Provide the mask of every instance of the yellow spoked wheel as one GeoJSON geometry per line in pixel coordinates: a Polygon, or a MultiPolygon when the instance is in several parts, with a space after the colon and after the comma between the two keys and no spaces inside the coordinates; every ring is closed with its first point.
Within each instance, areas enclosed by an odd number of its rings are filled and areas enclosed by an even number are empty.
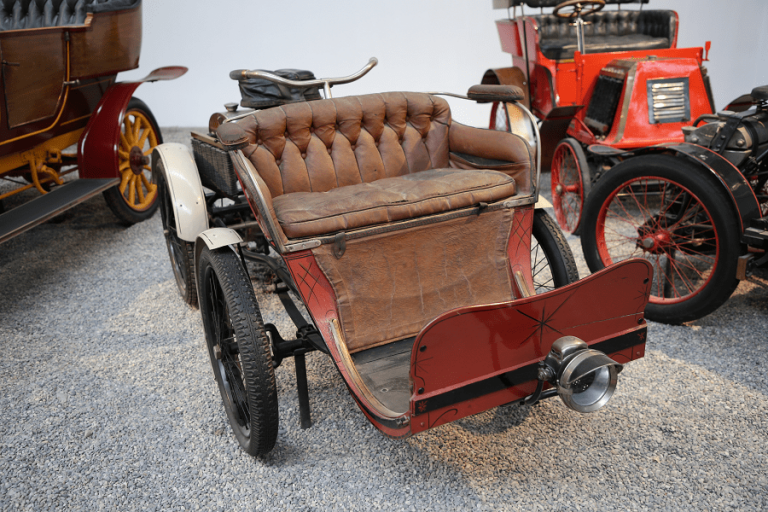
{"type": "Polygon", "coordinates": [[[158,188],[151,169],[150,162],[152,149],[162,142],[161,134],[153,115],[144,102],[132,97],[123,119],[118,147],[118,169],[121,181],[119,185],[104,193],[107,203],[117,217],[125,224],[133,224],[144,220],[152,215],[158,207],[158,188]]]}

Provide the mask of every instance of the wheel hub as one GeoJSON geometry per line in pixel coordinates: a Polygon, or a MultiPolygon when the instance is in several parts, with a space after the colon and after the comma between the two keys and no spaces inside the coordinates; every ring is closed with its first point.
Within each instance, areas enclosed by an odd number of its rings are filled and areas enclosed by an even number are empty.
{"type": "Polygon", "coordinates": [[[557,195],[562,195],[564,191],[562,184],[558,184],[555,189],[557,195]]]}
{"type": "Polygon", "coordinates": [[[133,146],[130,151],[129,156],[129,160],[131,171],[136,175],[142,174],[145,165],[149,163],[148,158],[143,153],[141,149],[137,146],[133,146]]]}
{"type": "Polygon", "coordinates": [[[658,254],[663,252],[667,249],[672,246],[672,238],[670,233],[666,231],[656,231],[658,232],[641,234],[638,238],[637,245],[643,249],[643,251],[658,254]]]}

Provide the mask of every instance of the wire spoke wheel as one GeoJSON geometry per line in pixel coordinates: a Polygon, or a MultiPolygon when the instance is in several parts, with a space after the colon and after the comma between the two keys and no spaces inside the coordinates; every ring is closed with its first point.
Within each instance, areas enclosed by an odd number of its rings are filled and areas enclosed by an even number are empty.
{"type": "Polygon", "coordinates": [[[121,123],[119,139],[117,143],[118,175],[120,182],[116,187],[105,192],[105,196],[110,207],[117,217],[125,224],[132,224],[144,220],[152,215],[157,208],[158,196],[158,188],[150,164],[150,158],[153,148],[162,142],[161,134],[153,115],[145,103],[136,98],[131,98],[121,123]]]}
{"type": "Polygon", "coordinates": [[[186,303],[195,308],[198,302],[195,278],[193,269],[194,255],[194,244],[181,239],[178,234],[177,226],[169,189],[164,173],[164,168],[162,162],[158,162],[155,169],[159,198],[159,206],[164,235],[173,273],[181,296],[186,303]]]}
{"type": "Polygon", "coordinates": [[[199,253],[197,279],[200,284],[199,299],[210,359],[228,419],[236,438],[243,449],[251,455],[265,455],[275,446],[279,422],[276,386],[269,338],[266,333],[250,280],[238,256],[228,247],[212,250],[206,247],[199,253]]]}
{"type": "Polygon", "coordinates": [[[650,301],[658,304],[680,302],[700,292],[712,278],[717,262],[720,244],[711,214],[697,196],[677,183],[662,178],[635,178],[619,187],[604,204],[599,215],[596,229],[599,252],[602,260],[608,264],[634,257],[646,258],[654,267],[654,277],[650,301]]]}
{"type": "Polygon", "coordinates": [[[556,148],[552,157],[551,176],[552,196],[556,220],[563,231],[577,234],[580,225],[584,201],[588,194],[591,182],[589,166],[581,145],[573,139],[568,138],[563,140],[556,148]]]}
{"type": "Polygon", "coordinates": [[[544,293],[566,285],[579,279],[577,267],[569,246],[562,233],[554,221],[544,210],[539,209],[534,211],[534,217],[531,241],[531,267],[535,294],[544,293]]]}
{"type": "Polygon", "coordinates": [[[650,262],[654,269],[649,306],[646,311],[648,318],[668,323],[678,323],[698,318],[714,310],[728,298],[738,283],[735,270],[740,252],[739,231],[734,214],[723,192],[697,167],[668,155],[633,158],[615,167],[599,184],[585,211],[585,232],[582,238],[582,246],[589,266],[592,271],[629,258],[641,258],[650,262]]]}

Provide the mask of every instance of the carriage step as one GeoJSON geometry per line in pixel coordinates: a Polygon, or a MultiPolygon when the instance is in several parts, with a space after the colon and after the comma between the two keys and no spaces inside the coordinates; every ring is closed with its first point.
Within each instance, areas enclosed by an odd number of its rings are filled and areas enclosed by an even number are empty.
{"type": "Polygon", "coordinates": [[[52,218],[70,208],[94,196],[119,183],[119,179],[114,178],[106,179],[78,179],[56,188],[51,191],[5,213],[0,216],[0,244],[52,218]]]}

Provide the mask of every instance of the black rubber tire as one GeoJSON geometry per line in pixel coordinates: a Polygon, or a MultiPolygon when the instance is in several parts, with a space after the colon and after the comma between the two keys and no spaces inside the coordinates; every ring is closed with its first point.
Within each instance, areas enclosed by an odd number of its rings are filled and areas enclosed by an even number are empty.
{"type": "MultiPolygon", "coordinates": [[[[600,253],[598,237],[605,241],[605,228],[599,233],[598,223],[605,223],[600,217],[602,211],[623,186],[635,179],[663,180],[687,189],[705,210],[702,214],[708,213],[715,236],[709,236],[705,240],[717,240],[713,267],[708,272],[708,280],[688,298],[681,297],[675,302],[661,302],[667,299],[653,295],[646,309],[646,317],[651,320],[674,325],[698,319],[714,311],[728,299],[738,285],[736,274],[738,259],[744,249],[740,242],[740,231],[735,209],[725,191],[710,173],[687,160],[669,155],[643,155],[626,160],[617,165],[597,182],[585,206],[581,244],[586,261],[591,271],[596,272],[613,260],[604,261],[600,253]]],[[[646,211],[650,196],[633,194],[643,198],[646,211]]],[[[668,294],[666,285],[661,295],[668,294]]],[[[697,225],[704,222],[696,221],[697,225]]]]}
{"type": "MultiPolygon", "coordinates": [[[[555,166],[557,161],[555,157],[561,146],[565,145],[569,147],[575,158],[575,162],[578,167],[582,191],[581,192],[581,204],[579,204],[579,218],[571,233],[577,236],[580,234],[583,215],[584,204],[591,191],[592,183],[592,170],[581,143],[575,139],[569,137],[562,140],[555,149],[553,153],[551,172],[551,177],[555,176],[555,166]]],[[[557,214],[558,203],[554,199],[557,195],[555,179],[552,179],[552,189],[553,205],[557,214]]],[[[564,231],[569,232],[569,227],[559,220],[566,215],[561,212],[559,218],[556,214],[556,219],[560,228],[564,231]]],[[[560,175],[559,170],[556,174],[560,175]]]]}
{"type": "Polygon", "coordinates": [[[194,268],[194,244],[178,238],[174,211],[164,172],[162,161],[159,161],[153,171],[158,187],[158,199],[164,235],[171,265],[179,292],[183,300],[192,307],[197,307],[198,301],[194,268]]]}
{"type": "Polygon", "coordinates": [[[215,376],[233,432],[243,450],[254,456],[261,456],[272,450],[276,442],[279,424],[277,391],[270,345],[251,283],[239,257],[228,246],[211,251],[206,246],[199,255],[197,278],[200,285],[200,305],[209,353],[215,376]],[[216,358],[216,345],[221,347],[220,358],[216,358]]]}
{"type": "Polygon", "coordinates": [[[561,287],[579,280],[578,270],[571,250],[562,232],[555,221],[543,209],[535,209],[534,214],[531,245],[531,264],[535,290],[537,294],[561,287]]]}
{"type": "MultiPolygon", "coordinates": [[[[128,226],[141,222],[151,217],[158,208],[159,201],[155,200],[149,207],[140,210],[134,208],[129,205],[119,189],[119,185],[103,191],[103,195],[108,206],[121,224],[128,226]]],[[[155,134],[157,141],[157,145],[162,144],[162,135],[155,119],[148,106],[140,99],[133,97],[129,102],[127,107],[125,116],[134,111],[140,113],[146,118],[155,134]]],[[[150,181],[155,182],[154,175],[150,181]]]]}

